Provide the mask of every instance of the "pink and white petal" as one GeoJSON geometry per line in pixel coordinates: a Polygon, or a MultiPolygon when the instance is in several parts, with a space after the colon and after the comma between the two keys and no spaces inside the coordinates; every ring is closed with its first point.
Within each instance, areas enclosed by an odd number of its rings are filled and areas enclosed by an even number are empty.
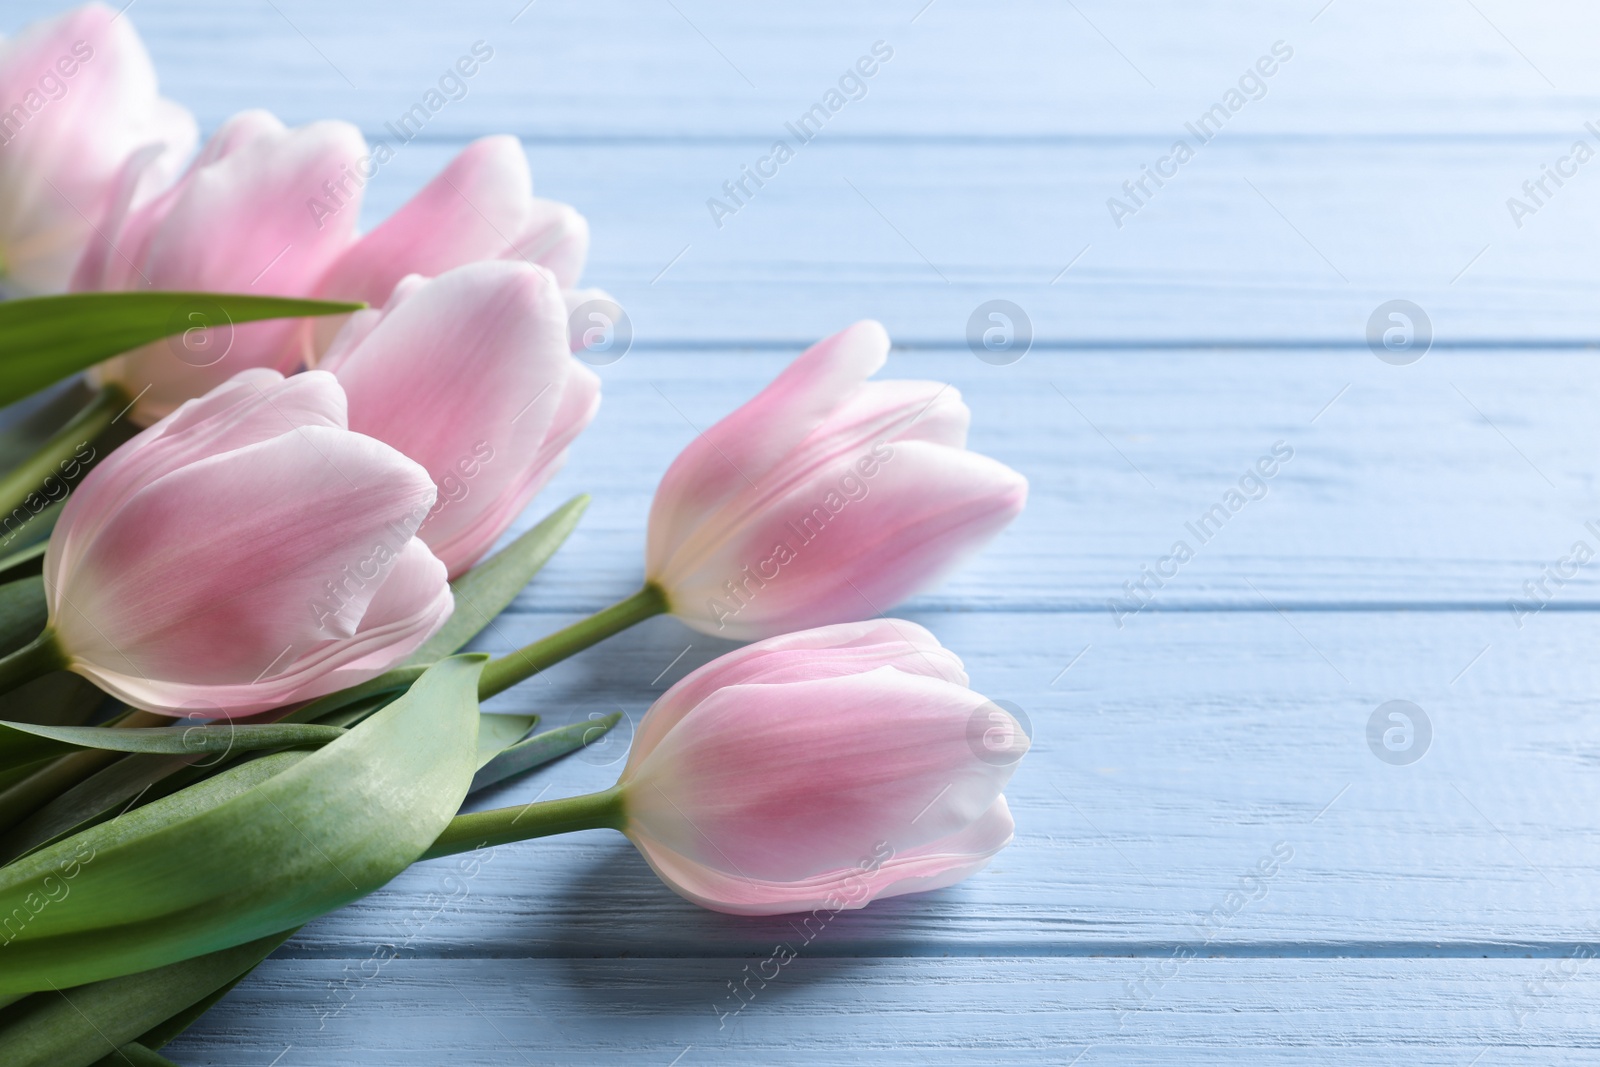
{"type": "Polygon", "coordinates": [[[565,384],[576,365],[567,350],[561,293],[548,271],[519,262],[492,261],[460,267],[421,286],[339,362],[339,378],[350,399],[351,428],[386,441],[423,465],[441,489],[440,500],[418,533],[457,575],[496,539],[537,487],[536,459],[562,405],[565,384]],[[493,515],[494,529],[482,520],[493,515]]]}
{"type": "Polygon", "coordinates": [[[779,632],[883,614],[915,593],[934,586],[964,558],[994,537],[1022,511],[1028,487],[1023,476],[989,457],[919,441],[896,442],[858,499],[848,499],[838,485],[847,468],[825,475],[768,506],[692,572],[672,575],[673,610],[687,625],[716,636],[750,641],[779,632]],[[724,585],[731,579],[742,580],[743,566],[766,574],[780,544],[789,558],[743,602],[731,601],[724,585]],[[725,614],[713,615],[711,604],[722,604],[725,614]]]}
{"type": "Polygon", "coordinates": [[[450,565],[453,579],[477,563],[493,546],[534,498],[565,465],[569,445],[588,424],[598,410],[600,382],[594,373],[574,360],[549,434],[523,472],[521,481],[505,487],[494,501],[471,515],[471,523],[457,529],[448,541],[431,542],[436,550],[450,565]]]}
{"type": "Polygon", "coordinates": [[[570,205],[542,198],[531,198],[529,217],[515,243],[515,247],[501,258],[518,257],[551,270],[563,288],[569,290],[576,285],[583,271],[590,243],[590,233],[587,220],[570,205]]]}
{"type": "Polygon", "coordinates": [[[169,166],[194,148],[195,122],[186,110],[159,97],[153,64],[129,21],[98,2],[26,28],[18,37],[0,44],[0,99],[14,109],[24,105],[34,113],[17,129],[7,129],[7,143],[0,157],[0,240],[9,277],[31,292],[60,291],[69,281],[75,261],[107,208],[120,170],[128,155],[146,144],[161,144],[169,166]]]}
{"type": "Polygon", "coordinates": [[[858,909],[875,899],[945,888],[975,874],[1012,840],[1015,828],[1003,795],[972,825],[944,839],[892,854],[875,867],[871,853],[855,866],[826,871],[795,881],[759,880],[690,860],[660,843],[635,834],[628,835],[659,878],[683,898],[708,909],[730,914],[753,916],[833,912],[858,909]]]}
{"type": "MultiPolygon", "coordinates": [[[[977,759],[968,737],[973,715],[989,702],[965,687],[884,667],[863,674],[774,685],[736,685],[717,690],[682,718],[626,778],[629,826],[691,858],[762,879],[787,882],[816,871],[850,866],[884,839],[905,850],[958,831],[980,816],[1000,793],[1015,766],[977,759]]],[[[1019,760],[1027,743],[1018,732],[1019,760]]]]}
{"type": "Polygon", "coordinates": [[[753,485],[759,485],[778,471],[788,454],[827,420],[844,399],[884,364],[889,348],[888,335],[879,322],[863,321],[810,347],[754,398],[689,443],[668,470],[658,487],[650,513],[646,573],[654,577],[670,569],[678,553],[698,554],[697,546],[688,543],[711,533],[703,527],[704,518],[753,485]]]}
{"type": "Polygon", "coordinates": [[[263,675],[329,640],[353,635],[404,543],[432,500],[434,489],[423,469],[380,442],[344,431],[315,425],[191,463],[151,482],[118,507],[112,519],[118,536],[92,539],[51,593],[52,621],[72,660],[135,673],[158,682],[180,678],[195,684],[227,686],[241,678],[263,675]]]}
{"type": "Polygon", "coordinates": [[[958,656],[943,647],[927,629],[907,620],[882,618],[820,627],[766,638],[720,656],[675,682],[652,706],[638,725],[626,767],[635,768],[687,713],[721,687],[745,684],[770,684],[858,674],[884,666],[965,686],[969,680],[958,656]]]}
{"type": "Polygon", "coordinates": [[[204,396],[188,401],[162,422],[146,430],[104,458],[69,497],[46,555],[44,573],[49,581],[60,584],[76,566],[80,547],[93,541],[104,525],[131,496],[163,474],[208,456],[269,439],[298,428],[314,426],[346,428],[345,396],[332,375],[312,372],[286,379],[274,371],[259,368],[245,371],[204,396]]]}
{"type": "Polygon", "coordinates": [[[955,448],[965,448],[971,415],[957,387],[937,381],[889,380],[867,382],[847,398],[797,453],[803,456],[816,452],[833,453],[862,448],[880,440],[920,440],[955,448]]]}
{"type": "Polygon", "coordinates": [[[514,251],[509,242],[528,225],[532,209],[531,178],[524,150],[516,137],[501,135],[474,140],[408,202],[347,250],[320,281],[318,292],[330,298],[360,300],[376,306],[386,303],[395,285],[408,274],[435,276],[468,263],[501,257],[514,251]]]}
{"type": "Polygon", "coordinates": [[[294,689],[293,700],[308,699],[357,685],[403,662],[441,628],[453,612],[454,604],[444,565],[420,539],[413,538],[407,545],[363,616],[353,640],[337,642],[322,655],[308,656],[298,669],[305,678],[294,689]]]}

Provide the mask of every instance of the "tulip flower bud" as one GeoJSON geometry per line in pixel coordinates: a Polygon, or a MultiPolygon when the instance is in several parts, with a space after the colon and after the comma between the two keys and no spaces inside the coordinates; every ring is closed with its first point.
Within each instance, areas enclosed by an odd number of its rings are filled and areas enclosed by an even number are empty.
{"type": "MultiPolygon", "coordinates": [[[[326,299],[362,301],[375,306],[385,303],[396,285],[409,274],[435,276],[456,267],[481,260],[512,259],[549,268],[562,289],[573,289],[581,273],[589,244],[588,222],[569,205],[532,196],[531,175],[523,149],[517,137],[502,135],[483,138],[467,146],[445,169],[396,212],[344,252],[320,282],[316,295],[326,299]]],[[[339,326],[336,318],[306,323],[312,339],[308,361],[327,348],[339,326]]]]}
{"type": "Polygon", "coordinates": [[[319,365],[335,374],[348,397],[350,429],[386,442],[426,468],[438,489],[438,497],[418,535],[457,578],[483,556],[565,461],[567,446],[591,420],[599,405],[599,379],[569,354],[564,302],[556,279],[548,270],[519,261],[469,263],[428,281],[412,275],[395,288],[386,308],[355,313],[319,365]]]}
{"type": "Polygon", "coordinates": [[[762,641],[721,657],[677,683],[645,714],[619,784],[623,829],[661,878],[682,896],[713,910],[751,915],[859,908],[874,899],[948,886],[976,872],[1012,840],[1013,823],[1001,792],[1029,741],[1011,715],[969,689],[959,660],[920,626],[895,619],[825,627],[762,641]]]}
{"type": "MultiPolygon", "coordinates": [[[[365,143],[357,128],[341,122],[318,122],[291,130],[267,112],[249,110],[224,122],[178,182],[139,207],[128,206],[149,176],[138,160],[127,167],[118,201],[78,265],[71,288],[80,291],[151,289],[306,296],[331,263],[352,241],[361,198],[360,162],[365,158],[365,143]]],[[[131,415],[146,424],[249,367],[265,367],[288,373],[300,363],[302,323],[293,319],[219,326],[197,311],[194,330],[140,348],[102,364],[94,372],[99,381],[117,383],[139,399],[131,415]]]]}
{"type": "Polygon", "coordinates": [[[387,445],[346,429],[345,397],[333,375],[316,371],[288,378],[259,367],[242,373],[201,398],[189,401],[101,461],[68,498],[48,547],[43,568],[53,645],[64,665],[139,708],[177,716],[197,706],[228,716],[252,713],[346,688],[380,674],[413,652],[446,621],[453,605],[443,566],[413,534],[434,501],[435,489],[425,470],[387,445]]]}
{"type": "Polygon", "coordinates": [[[646,577],[685,624],[710,635],[746,639],[879,614],[942,577],[960,558],[988,541],[1022,510],[1027,483],[1015,470],[965,449],[969,412],[954,388],[937,382],[865,380],[885,362],[890,342],[881,325],[864,321],[809,348],[760,394],[690,443],[665,473],[650,512],[646,577]]]}
{"type": "Polygon", "coordinates": [[[16,37],[0,43],[0,279],[30,293],[63,291],[97,223],[111,205],[119,173],[136,150],[155,145],[148,155],[153,176],[167,182],[196,143],[195,121],[187,110],[159,96],[154,68],[130,21],[103,4],[93,3],[31,26],[16,37]]]}

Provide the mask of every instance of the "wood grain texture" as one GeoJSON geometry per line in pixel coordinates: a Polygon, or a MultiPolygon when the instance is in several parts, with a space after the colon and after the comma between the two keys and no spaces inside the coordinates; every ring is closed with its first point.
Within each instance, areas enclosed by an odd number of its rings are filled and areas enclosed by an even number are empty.
{"type": "MultiPolygon", "coordinates": [[[[1593,1063],[1600,829],[1596,564],[1552,580],[1578,541],[1600,550],[1595,361],[1600,162],[1586,165],[1517,226],[1505,203],[1600,122],[1594,11],[1565,4],[1306,2],[813,4],[791,9],[703,0],[327,4],[141,0],[129,13],[157,56],[165,88],[212,128],[237,109],[268,106],[293,123],[342,116],[376,140],[477,39],[496,56],[369,184],[364,220],[382,219],[473,137],[508,131],[524,138],[540,192],[576,204],[594,226],[588,283],[610,289],[630,311],[635,348],[605,368],[602,414],[518,530],[574,491],[596,496],[579,533],[479,643],[509,649],[633,591],[652,486],[679,447],[758,389],[803,345],[863,316],[883,319],[900,345],[886,374],[951,381],[974,410],[972,444],[1031,478],[1030,510],[986,554],[903,609],[965,657],[977,689],[1025,709],[1036,743],[1010,789],[1019,838],[987,871],[957,887],[841,915],[753,995],[731,990],[797,932],[781,920],[740,920],[696,910],[665,891],[620,837],[597,832],[496,850],[465,875],[453,859],[418,865],[373,897],[310,925],[168,1052],[184,1065],[867,1063],[1593,1063]],[[895,54],[825,129],[718,227],[706,205],[878,40],[895,54]],[[1182,169],[1117,226],[1107,205],[1279,40],[1294,54],[1182,169]],[[968,318],[994,297],[1023,306],[1036,342],[1020,363],[991,367],[967,351],[968,318]],[[1419,363],[1391,367],[1368,350],[1368,317],[1395,297],[1426,309],[1435,346],[1419,363]],[[1368,747],[1369,718],[1397,698],[1422,707],[1433,736],[1418,762],[1386,764],[1368,747]],[[1203,545],[1187,529],[1281,441],[1293,457],[1203,545]],[[1195,557],[1156,589],[1143,575],[1187,539],[1195,557]]],[[[551,725],[619,708],[634,719],[676,678],[728,648],[662,618],[497,698],[498,710],[539,711],[551,725]]],[[[486,794],[487,806],[609,785],[629,732],[613,742],[486,794]]],[[[45,0],[12,0],[2,30],[58,7],[45,0]]]]}

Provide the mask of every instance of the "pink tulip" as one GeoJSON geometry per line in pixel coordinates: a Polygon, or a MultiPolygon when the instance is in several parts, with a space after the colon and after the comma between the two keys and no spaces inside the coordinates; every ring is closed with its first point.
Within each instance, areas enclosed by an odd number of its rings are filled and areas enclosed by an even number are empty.
{"type": "MultiPolygon", "coordinates": [[[[128,200],[149,175],[136,161],[124,173],[121,197],[101,227],[104,238],[92,241],[74,275],[73,288],[80,291],[148,288],[292,296],[307,296],[331,263],[353,240],[361,187],[347,176],[365,155],[365,143],[357,128],[341,122],[319,122],[291,130],[265,111],[249,111],[232,117],[220,128],[176,184],[140,207],[129,207],[128,200]],[[329,214],[311,207],[326,205],[330,184],[347,192],[340,209],[329,214]]],[[[99,380],[119,383],[140,399],[132,415],[140,422],[153,421],[246,368],[263,367],[288,372],[301,362],[300,321],[276,320],[215,329],[147,345],[97,367],[99,380]]]]}
{"type": "Polygon", "coordinates": [[[28,27],[18,37],[0,43],[0,277],[34,294],[62,291],[97,222],[110,206],[118,174],[132,153],[153,145],[151,168],[158,180],[168,181],[196,143],[196,124],[188,111],[159,95],[154,67],[130,21],[96,2],[28,27]]]}
{"type": "Polygon", "coordinates": [[[443,566],[413,534],[436,495],[425,470],[390,447],[346,428],[345,397],[333,375],[315,371],[289,378],[259,367],[242,373],[201,398],[191,400],[102,460],[70,496],[49,544],[43,568],[51,629],[67,666],[134,706],[169,715],[238,716],[333,692],[376,676],[413,652],[445,622],[453,606],[443,566]]]}
{"type": "Polygon", "coordinates": [[[624,830],[664,882],[687,899],[714,910],[751,915],[859,908],[874,899],[953,885],[985,866],[1013,837],[1013,823],[1001,792],[1029,742],[1011,715],[969,689],[960,661],[921,627],[896,619],[833,626],[769,639],[721,657],[672,686],[642,719],[620,785],[624,830]]]}
{"type": "MultiPolygon", "coordinates": [[[[588,223],[571,206],[533,196],[530,171],[522,146],[516,137],[503,135],[480,139],[467,146],[443,171],[395,213],[348,249],[321,280],[317,296],[382,305],[402,278],[413,273],[432,277],[471,262],[492,259],[513,259],[549,268],[563,290],[573,289],[582,270],[589,243],[588,223]]],[[[338,328],[337,320],[321,319],[308,323],[315,352],[326,348],[338,328]]]]}
{"type": "Polygon", "coordinates": [[[1027,483],[1015,470],[965,449],[969,412],[951,386],[919,381],[866,381],[885,362],[890,342],[881,324],[864,321],[809,348],[760,394],[690,443],[668,470],[655,495],[649,522],[646,575],[683,622],[705,633],[741,640],[879,614],[942,577],[958,560],[990,539],[1022,510],[1027,483]]]}
{"type": "Polygon", "coordinates": [[[480,262],[451,270],[430,281],[412,275],[395,288],[386,308],[355,313],[337,337],[320,366],[336,374],[349,399],[349,428],[386,442],[425,467],[439,490],[438,500],[417,533],[456,577],[473,566],[565,462],[567,446],[591,420],[599,405],[599,378],[569,355],[565,309],[557,281],[549,271],[520,261],[480,262]]]}

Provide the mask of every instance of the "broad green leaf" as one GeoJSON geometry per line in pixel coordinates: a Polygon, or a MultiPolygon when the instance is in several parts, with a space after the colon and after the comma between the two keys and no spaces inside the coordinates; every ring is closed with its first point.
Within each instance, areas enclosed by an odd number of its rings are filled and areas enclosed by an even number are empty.
{"type": "Polygon", "coordinates": [[[255,717],[258,721],[273,721],[285,723],[310,722],[330,722],[333,712],[366,702],[372,697],[397,694],[409,688],[427,669],[426,665],[393,668],[384,674],[353,687],[322,697],[286,714],[276,709],[255,717]]]}
{"type": "Polygon", "coordinates": [[[42,577],[32,576],[0,585],[0,655],[5,655],[17,650],[36,638],[42,632],[48,617],[42,577]]]}
{"type": "Polygon", "coordinates": [[[62,726],[82,725],[91,719],[95,711],[108,701],[107,696],[84,677],[68,671],[56,671],[0,695],[0,721],[62,726]]]}
{"type": "Polygon", "coordinates": [[[431,846],[463,801],[476,764],[477,682],[484,656],[448,658],[429,670],[407,693],[345,736],[313,752],[293,751],[263,756],[25,857],[0,870],[0,995],[95,982],[251,941],[302,923],[367,894],[393,878],[431,846]]]}
{"type": "Polygon", "coordinates": [[[32,518],[33,525],[21,528],[17,540],[23,540],[23,534],[39,534],[38,539],[5,555],[0,558],[0,580],[11,581],[40,574],[42,570],[43,559],[48,547],[49,537],[61,510],[59,505],[51,505],[32,518]]]}
{"type": "Polygon", "coordinates": [[[622,713],[616,712],[594,720],[573,723],[541,733],[509,747],[483,764],[475,775],[469,792],[475,792],[594,743],[620,721],[622,713]]]}
{"type": "Polygon", "coordinates": [[[214,773],[215,757],[132,755],[115,761],[59,794],[18,822],[0,838],[0,863],[9,863],[30,852],[128,811],[142,800],[152,801],[214,773]]]}
{"type": "Polygon", "coordinates": [[[590,501],[588,494],[581,494],[568,501],[500,551],[451,584],[456,608],[443,628],[409,659],[410,664],[427,664],[458,651],[482,630],[509,605],[575,529],[590,501]]]}
{"type": "MultiPolygon", "coordinates": [[[[592,743],[621,719],[620,714],[614,714],[589,722],[577,723],[540,734],[513,748],[517,753],[517,769],[507,774],[520,773],[554,760],[592,743]]],[[[233,978],[219,981],[218,987],[205,999],[174,1015],[162,1024],[141,1035],[140,1041],[149,1047],[159,1048],[185,1030],[242,978],[242,974],[233,978]]],[[[509,716],[481,715],[480,724],[499,718],[514,719],[519,717],[509,716]]],[[[5,1046],[10,1031],[0,1028],[0,1048],[5,1046]]],[[[104,1062],[104,1067],[113,1067],[114,1061],[108,1057],[104,1062]]],[[[270,952],[270,948],[260,954],[263,959],[270,952]]],[[[191,964],[201,965],[201,960],[190,960],[191,964]]],[[[473,788],[482,788],[475,778],[473,788]]],[[[492,724],[479,729],[495,729],[492,724]]]]}
{"type": "Polygon", "coordinates": [[[219,754],[321,744],[336,740],[346,732],[338,727],[301,724],[240,725],[227,723],[131,729],[37,725],[24,723],[0,722],[0,769],[7,769],[84,748],[130,753],[178,755],[191,754],[219,754]]]}
{"type": "Polygon", "coordinates": [[[135,1040],[253,968],[289,936],[281,932],[224,950],[151,970],[68,989],[35,994],[0,1016],[0,1044],[7,1067],[88,1067],[106,1056],[108,1044],[119,1045],[135,1040]]]}
{"type": "Polygon", "coordinates": [[[540,719],[537,715],[480,714],[479,720],[477,764],[480,768],[497,757],[501,752],[524,738],[540,719]]]}
{"type": "Polygon", "coordinates": [[[84,380],[61,384],[59,388],[41,392],[0,411],[0,470],[10,470],[23,464],[63,426],[68,424],[94,398],[94,391],[84,380]]]}
{"type": "Polygon", "coordinates": [[[201,328],[215,328],[207,343],[221,347],[231,326],[266,319],[350,313],[365,305],[273,297],[212,293],[137,291],[129,292],[68,294],[0,302],[0,405],[13,402],[106,359],[154,341],[201,328]]]}
{"type": "Polygon", "coordinates": [[[108,1067],[182,1067],[142,1044],[135,1041],[120,1046],[112,1053],[95,1063],[108,1067]]]}

